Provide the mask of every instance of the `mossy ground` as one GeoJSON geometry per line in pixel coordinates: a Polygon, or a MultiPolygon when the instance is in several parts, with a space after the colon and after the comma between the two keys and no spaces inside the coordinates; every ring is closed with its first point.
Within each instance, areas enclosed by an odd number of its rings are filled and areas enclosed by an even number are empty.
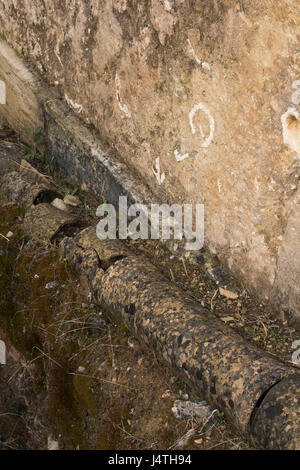
{"type": "MultiPolygon", "coordinates": [[[[43,399],[41,414],[44,428],[39,436],[37,448],[46,448],[48,435],[52,435],[58,440],[61,448],[74,449],[166,449],[172,447],[191,427],[195,428],[195,440],[199,429],[197,421],[178,421],[173,415],[171,409],[175,399],[180,398],[179,390],[191,391],[153,356],[138,345],[132,349],[128,344],[129,332],[126,327],[104,319],[101,312],[93,305],[86,303],[80,292],[80,285],[69,266],[62,257],[59,248],[52,246],[41,246],[33,243],[22,234],[21,227],[24,210],[15,206],[0,207],[0,232],[5,235],[9,231],[13,232],[10,242],[0,237],[0,287],[1,291],[0,306],[0,327],[5,330],[14,347],[23,354],[26,364],[35,363],[33,388],[43,399]],[[46,284],[57,280],[56,288],[46,289],[46,284]]],[[[246,443],[232,432],[226,423],[220,423],[212,433],[201,431],[203,445],[190,443],[187,448],[206,448],[214,444],[224,449],[223,438],[225,432],[228,438],[225,447],[236,445],[246,447],[246,443]]],[[[16,427],[13,448],[26,448],[26,443],[16,427]]],[[[0,446],[6,448],[5,438],[0,446]]],[[[1,407],[6,405],[0,401],[1,407]]]]}

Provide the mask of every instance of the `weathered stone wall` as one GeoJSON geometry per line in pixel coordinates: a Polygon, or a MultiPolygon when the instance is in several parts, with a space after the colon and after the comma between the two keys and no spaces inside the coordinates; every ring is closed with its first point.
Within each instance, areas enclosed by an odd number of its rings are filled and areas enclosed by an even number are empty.
{"type": "Polygon", "coordinates": [[[116,150],[121,159],[136,170],[156,195],[172,202],[204,202],[206,214],[206,245],[249,287],[263,299],[272,299],[278,307],[300,320],[300,192],[298,185],[300,170],[300,123],[298,114],[300,101],[300,5],[298,0],[273,1],[269,0],[101,0],[0,0],[0,31],[3,38],[38,71],[43,79],[55,87],[80,117],[97,128],[103,140],[116,150]]]}

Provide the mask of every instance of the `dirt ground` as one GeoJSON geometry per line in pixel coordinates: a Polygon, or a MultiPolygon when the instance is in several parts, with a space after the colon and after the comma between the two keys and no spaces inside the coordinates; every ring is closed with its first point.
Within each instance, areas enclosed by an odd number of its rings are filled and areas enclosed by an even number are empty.
{"type": "MultiPolygon", "coordinates": [[[[124,325],[116,324],[113,319],[105,317],[96,306],[88,302],[75,275],[64,259],[58,244],[46,245],[34,243],[21,232],[24,208],[11,205],[2,206],[0,197],[0,235],[0,266],[0,339],[5,339],[8,350],[8,360],[6,366],[0,366],[0,449],[198,449],[252,449],[251,444],[233,430],[222,414],[218,412],[218,423],[211,428],[196,418],[176,419],[172,411],[174,401],[183,397],[195,401],[204,399],[179,379],[150,352],[144,350],[124,325]],[[51,289],[45,287],[56,280],[51,289]],[[14,234],[7,239],[7,232],[14,234]]],[[[237,299],[230,299],[221,294],[204,261],[196,267],[184,259],[178,259],[156,241],[130,241],[130,246],[145,255],[175,283],[245,338],[285,361],[291,361],[293,340],[299,339],[299,332],[273,318],[269,309],[255,300],[238,284],[219,268],[219,276],[223,276],[237,295],[237,299]]],[[[82,205],[78,210],[85,226],[96,224],[95,210],[101,201],[96,201],[88,194],[80,191],[67,181],[61,181],[51,158],[42,157],[38,150],[21,147],[17,136],[7,128],[0,131],[0,165],[7,169],[10,164],[15,168],[24,156],[40,171],[52,177],[62,194],[74,193],[81,199],[82,205]]]]}

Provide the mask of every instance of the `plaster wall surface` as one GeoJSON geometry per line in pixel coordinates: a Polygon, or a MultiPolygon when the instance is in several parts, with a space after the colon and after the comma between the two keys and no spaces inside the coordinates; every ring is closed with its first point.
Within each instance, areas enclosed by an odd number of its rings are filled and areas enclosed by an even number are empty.
{"type": "Polygon", "coordinates": [[[281,314],[300,324],[300,191],[299,187],[300,159],[300,4],[298,0],[265,1],[259,0],[101,0],[0,0],[0,30],[2,37],[48,85],[53,86],[73,110],[85,123],[94,125],[101,137],[129,167],[134,170],[160,200],[176,203],[205,203],[205,244],[242,282],[263,300],[270,300],[281,314]]]}

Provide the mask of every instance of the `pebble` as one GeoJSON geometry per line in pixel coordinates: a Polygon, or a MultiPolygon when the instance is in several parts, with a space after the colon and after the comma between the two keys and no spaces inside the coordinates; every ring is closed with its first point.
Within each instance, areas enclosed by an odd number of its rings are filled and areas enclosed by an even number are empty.
{"type": "Polygon", "coordinates": [[[172,412],[177,419],[186,418],[192,419],[197,418],[201,420],[204,423],[211,426],[218,422],[217,409],[214,409],[210,404],[205,401],[195,402],[179,400],[176,400],[172,408],[172,412]]]}
{"type": "Polygon", "coordinates": [[[52,289],[58,286],[59,282],[58,284],[58,281],[54,281],[47,283],[45,286],[46,289],[52,289]]]}
{"type": "Polygon", "coordinates": [[[67,206],[63,200],[58,198],[55,198],[51,203],[51,205],[55,207],[60,210],[64,211],[68,211],[68,207],[67,206]]]}
{"type": "Polygon", "coordinates": [[[180,396],[182,399],[187,401],[189,399],[189,395],[188,394],[183,392],[181,389],[179,392],[180,396]]]}
{"type": "Polygon", "coordinates": [[[54,440],[51,436],[48,436],[48,450],[59,450],[59,445],[58,441],[54,440]]]}

